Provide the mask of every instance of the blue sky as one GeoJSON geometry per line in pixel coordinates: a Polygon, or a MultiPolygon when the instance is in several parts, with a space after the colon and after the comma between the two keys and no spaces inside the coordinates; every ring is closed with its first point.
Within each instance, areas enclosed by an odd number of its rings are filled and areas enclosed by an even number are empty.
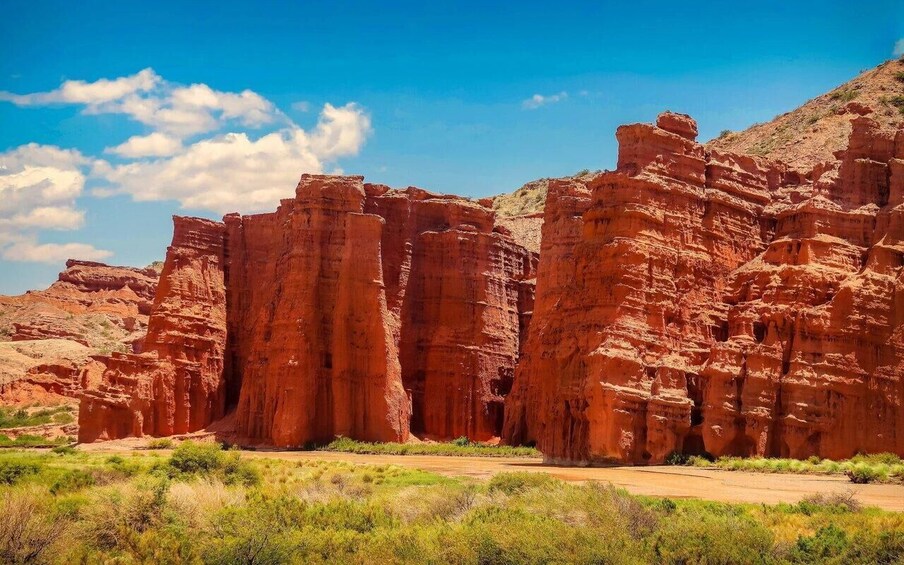
{"type": "Polygon", "coordinates": [[[12,294],[51,283],[68,255],[97,258],[115,264],[143,265],[163,257],[170,238],[172,213],[219,218],[224,211],[269,211],[291,194],[302,171],[362,173],[370,181],[480,197],[509,191],[532,179],[615,165],[615,127],[626,122],[651,121],[664,108],[689,113],[699,121],[702,139],[772,118],[892,57],[904,35],[904,4],[892,1],[834,2],[517,2],[323,2],[53,2],[5,1],[0,39],[0,293],[12,294]]]}

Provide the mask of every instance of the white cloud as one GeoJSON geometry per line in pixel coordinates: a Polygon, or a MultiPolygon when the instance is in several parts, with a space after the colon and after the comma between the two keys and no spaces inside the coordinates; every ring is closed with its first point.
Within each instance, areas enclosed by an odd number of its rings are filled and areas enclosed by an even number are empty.
{"type": "Polygon", "coordinates": [[[96,197],[125,192],[138,201],[177,200],[185,208],[208,209],[219,213],[238,212],[246,213],[273,210],[281,198],[289,196],[301,172],[322,172],[325,164],[336,158],[357,154],[370,131],[370,119],[360,107],[354,104],[337,107],[327,104],[322,110],[318,124],[310,134],[297,127],[288,128],[253,139],[245,133],[232,133],[196,142],[171,158],[139,161],[116,166],[101,162],[96,163],[93,174],[107,180],[111,186],[93,191],[96,197]]]}
{"type": "MultiPolygon", "coordinates": [[[[219,213],[271,211],[281,199],[290,196],[301,172],[341,171],[334,161],[358,153],[372,132],[370,116],[354,102],[343,106],[323,105],[315,126],[306,132],[272,104],[254,91],[220,92],[204,84],[180,85],[166,81],[149,68],[134,75],[91,82],[66,80],[56,91],[19,95],[0,92],[0,99],[26,106],[66,103],[83,105],[83,115],[118,113],[148,126],[150,131],[104,149],[105,153],[119,157],[112,162],[84,157],[77,151],[31,144],[0,155],[0,257],[12,260],[55,260],[66,254],[87,259],[108,257],[111,253],[81,243],[39,243],[41,230],[76,230],[84,224],[85,213],[77,208],[76,201],[84,192],[87,178],[102,182],[90,192],[96,198],[126,193],[136,201],[176,200],[183,208],[212,210],[219,213]],[[253,136],[243,129],[267,127],[253,136]]],[[[308,111],[309,104],[296,102],[294,109],[308,111]]]]}
{"type": "Polygon", "coordinates": [[[53,263],[59,263],[71,258],[96,261],[106,259],[112,256],[112,252],[98,249],[90,245],[81,243],[69,243],[59,244],[53,243],[39,244],[31,239],[14,243],[2,250],[3,259],[11,261],[53,263]]]}
{"type": "Polygon", "coordinates": [[[178,138],[172,137],[162,133],[155,132],[145,136],[135,136],[131,137],[125,142],[115,147],[105,149],[105,153],[111,153],[128,158],[153,157],[161,157],[170,156],[179,152],[182,148],[182,143],[178,138]]]}
{"type": "Polygon", "coordinates": [[[22,106],[30,106],[63,103],[84,105],[84,114],[124,114],[132,119],[169,135],[183,137],[209,132],[233,122],[249,127],[259,127],[279,119],[283,116],[270,101],[249,90],[238,93],[217,91],[204,84],[179,85],[166,81],[149,68],[134,75],[112,79],[101,79],[91,83],[74,80],[66,81],[57,89],[49,92],[19,95],[0,91],[0,99],[22,106]]]}
{"type": "Polygon", "coordinates": [[[110,256],[109,252],[96,249],[90,245],[74,243],[58,244],[37,244],[37,236],[41,230],[72,230],[80,228],[84,222],[84,212],[76,207],[76,198],[83,194],[86,178],[81,169],[91,162],[77,151],[31,143],[0,154],[0,254],[8,260],[54,262],[60,253],[71,252],[70,256],[87,259],[110,256]]]}
{"type": "Polygon", "coordinates": [[[294,110],[300,112],[308,112],[310,109],[310,103],[306,101],[297,101],[292,104],[291,107],[294,110]]]}
{"type": "Polygon", "coordinates": [[[895,43],[893,53],[894,56],[904,56],[904,38],[901,38],[895,43]]]}
{"type": "Polygon", "coordinates": [[[545,95],[536,94],[522,102],[522,108],[527,109],[536,109],[546,105],[557,103],[563,101],[568,98],[567,92],[563,91],[558,93],[544,96],[545,95]]]}
{"type": "Polygon", "coordinates": [[[163,80],[151,69],[145,69],[134,75],[112,79],[101,79],[92,83],[79,80],[66,81],[57,89],[49,92],[18,95],[6,92],[0,92],[0,100],[9,101],[21,106],[67,103],[93,105],[114,101],[137,93],[151,91],[163,80]]]}
{"type": "Polygon", "coordinates": [[[311,136],[312,149],[320,159],[330,160],[338,157],[357,154],[371,131],[371,124],[369,116],[358,105],[351,103],[341,107],[335,107],[327,102],[322,110],[317,126],[311,136]]]}

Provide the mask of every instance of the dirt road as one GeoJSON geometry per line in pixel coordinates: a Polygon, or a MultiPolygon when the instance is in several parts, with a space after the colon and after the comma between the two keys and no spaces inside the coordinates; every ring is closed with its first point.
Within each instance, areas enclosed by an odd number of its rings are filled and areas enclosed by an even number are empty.
{"type": "Polygon", "coordinates": [[[830,476],[752,473],[668,466],[658,467],[625,467],[591,468],[548,466],[536,459],[433,456],[415,456],[364,455],[330,452],[247,452],[248,456],[258,458],[276,458],[288,460],[320,460],[343,461],[365,464],[389,464],[420,469],[445,475],[487,478],[497,473],[519,471],[547,473],[562,480],[571,482],[596,481],[609,482],[634,494],[679,498],[696,498],[716,501],[776,504],[782,502],[793,503],[810,494],[855,491],[857,499],[867,506],[876,506],[887,510],[904,511],[904,485],[854,485],[842,476],[830,476]]]}

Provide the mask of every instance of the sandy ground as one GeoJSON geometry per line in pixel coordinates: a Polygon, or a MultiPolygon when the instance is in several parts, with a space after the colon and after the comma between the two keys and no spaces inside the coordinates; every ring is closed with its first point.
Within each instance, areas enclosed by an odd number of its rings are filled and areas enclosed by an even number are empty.
{"type": "MultiPolygon", "coordinates": [[[[904,511],[904,485],[888,485],[884,484],[854,485],[843,476],[831,476],[752,473],[670,466],[654,467],[611,467],[605,468],[565,467],[544,465],[541,460],[528,458],[491,458],[483,457],[363,455],[346,453],[303,451],[246,451],[242,455],[253,458],[271,458],[294,461],[316,460],[341,461],[370,465],[389,464],[419,469],[449,476],[459,476],[484,479],[501,472],[543,472],[568,482],[598,481],[611,483],[633,494],[677,498],[695,498],[714,501],[775,504],[783,502],[794,503],[811,494],[853,491],[857,499],[865,505],[895,511],[904,511]]],[[[117,441],[81,446],[95,452],[130,452],[131,443],[117,441]]],[[[132,440],[137,445],[141,440],[132,440]]]]}

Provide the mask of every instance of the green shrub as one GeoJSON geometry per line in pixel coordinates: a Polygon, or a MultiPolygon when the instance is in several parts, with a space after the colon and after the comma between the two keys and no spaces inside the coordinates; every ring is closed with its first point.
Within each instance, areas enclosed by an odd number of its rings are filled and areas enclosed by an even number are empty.
{"type": "Polygon", "coordinates": [[[546,486],[558,481],[544,473],[514,472],[510,473],[500,473],[493,476],[487,483],[487,488],[489,492],[499,491],[509,495],[521,493],[529,489],[546,486]]]}
{"type": "Polygon", "coordinates": [[[900,71],[896,73],[895,73],[894,77],[897,81],[902,82],[904,82],[904,71],[900,71]]]}
{"type": "Polygon", "coordinates": [[[452,441],[451,444],[457,446],[461,447],[465,447],[469,445],[471,443],[470,442],[467,436],[460,436],[452,441]]]}
{"type": "Polygon", "coordinates": [[[851,482],[858,484],[866,484],[876,482],[880,480],[881,476],[880,472],[877,470],[868,466],[863,465],[859,465],[846,471],[846,474],[851,482]]]}
{"type": "Polygon", "coordinates": [[[678,451],[674,451],[667,455],[664,463],[667,465],[673,465],[680,466],[687,465],[691,457],[678,451]]]}
{"type": "Polygon", "coordinates": [[[233,451],[227,454],[224,460],[222,470],[224,477],[224,481],[227,485],[236,484],[240,484],[247,487],[255,486],[261,483],[261,475],[257,469],[252,466],[249,462],[242,460],[238,452],[233,451]]]}
{"type": "Polygon", "coordinates": [[[30,475],[37,474],[41,471],[42,467],[37,461],[11,459],[0,460],[0,484],[12,485],[18,482],[21,478],[30,475]]]}
{"type": "Polygon", "coordinates": [[[169,465],[178,472],[187,474],[208,473],[221,469],[224,464],[224,454],[219,444],[211,443],[196,443],[189,440],[180,444],[173,452],[169,460],[169,465]]]}
{"type": "Polygon", "coordinates": [[[66,472],[55,481],[50,488],[50,492],[54,495],[75,492],[94,485],[96,480],[92,474],[82,470],[74,469],[66,472]]]}
{"type": "Polygon", "coordinates": [[[52,452],[58,455],[73,455],[77,453],[76,449],[69,445],[61,445],[55,447],[51,449],[51,453],[52,452]]]}
{"type": "Polygon", "coordinates": [[[173,440],[169,438],[155,438],[148,441],[146,445],[146,449],[169,449],[173,447],[173,440]]]}
{"type": "Polygon", "coordinates": [[[855,89],[840,89],[831,93],[830,98],[831,100],[835,100],[844,103],[849,102],[855,99],[860,93],[855,89]]]}
{"type": "Polygon", "coordinates": [[[653,534],[652,547],[658,563],[706,563],[710,564],[765,563],[769,562],[773,546],[773,534],[761,524],[748,518],[734,515],[730,513],[721,514],[705,511],[682,512],[660,522],[660,528],[653,534]]]}
{"type": "Polygon", "coordinates": [[[187,441],[180,444],[174,451],[168,461],[170,476],[217,475],[227,484],[241,484],[245,486],[253,486],[260,483],[260,474],[249,462],[242,460],[238,451],[224,452],[220,444],[214,443],[198,443],[187,441]]]}
{"type": "Polygon", "coordinates": [[[724,139],[728,137],[733,133],[731,130],[725,129],[720,131],[718,138],[720,139],[724,139]]]}
{"type": "MultiPolygon", "coordinates": [[[[847,552],[849,545],[847,534],[835,525],[831,524],[821,528],[813,536],[802,536],[798,538],[796,544],[790,553],[791,561],[799,563],[825,563],[831,558],[837,560],[847,552]]],[[[835,562],[846,562],[843,560],[835,562]]]]}

